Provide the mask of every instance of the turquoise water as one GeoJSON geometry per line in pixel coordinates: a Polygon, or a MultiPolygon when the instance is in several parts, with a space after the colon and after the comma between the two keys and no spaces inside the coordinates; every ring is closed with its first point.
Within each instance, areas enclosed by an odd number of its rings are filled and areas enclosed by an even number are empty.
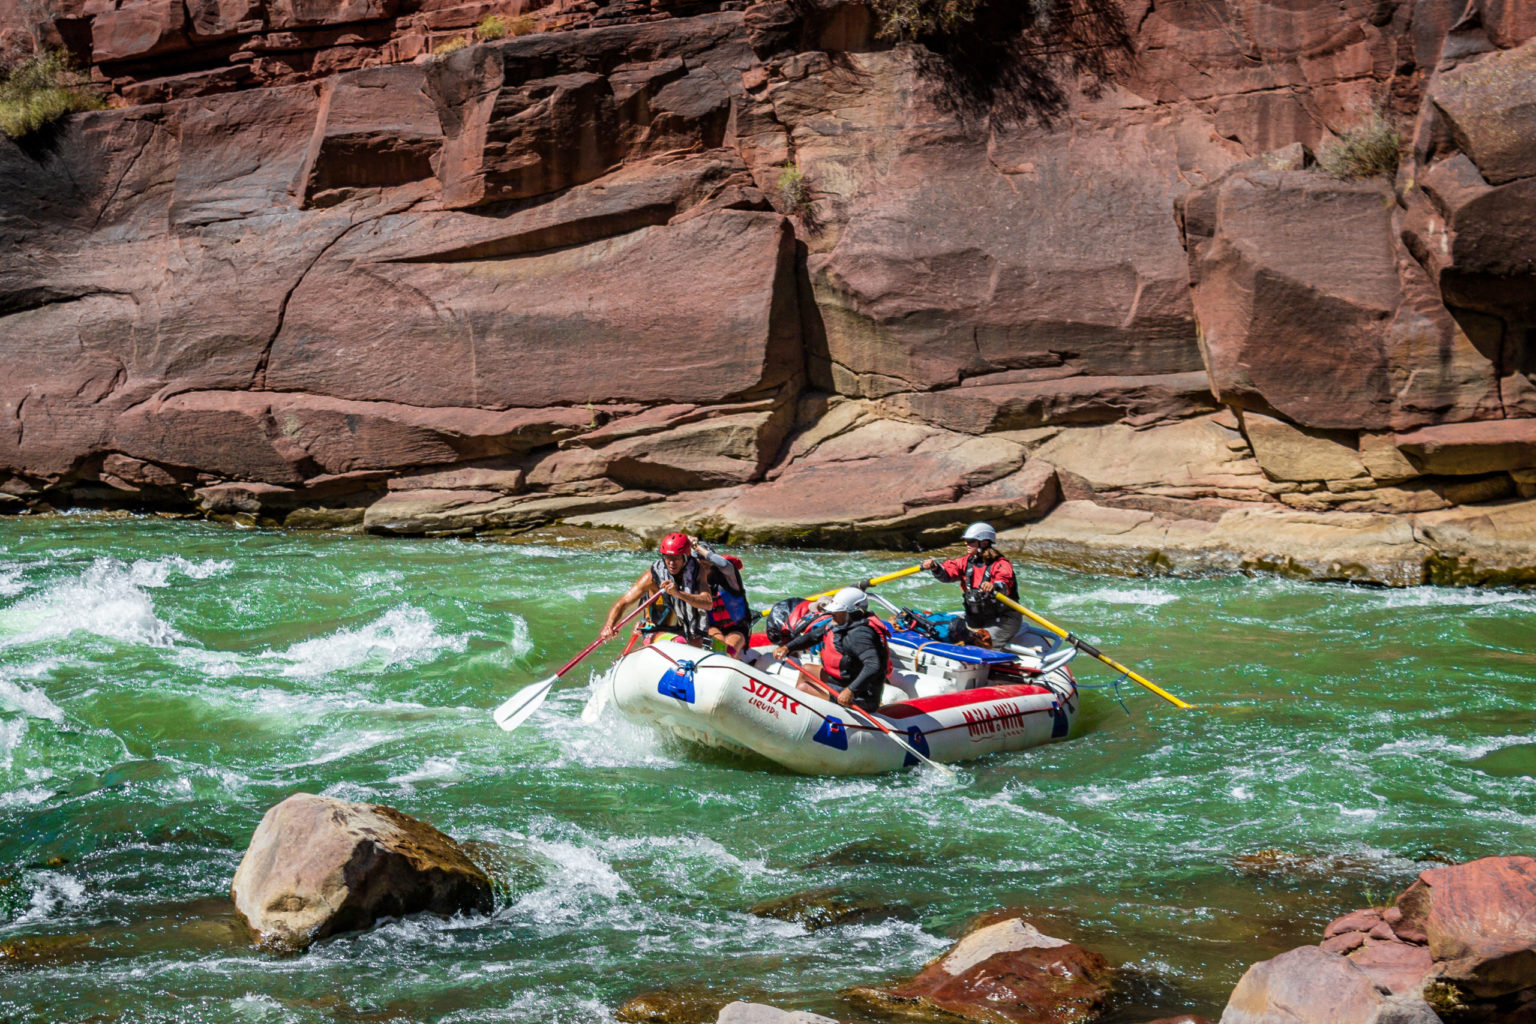
{"type": "MultiPolygon", "coordinates": [[[[616,549],[270,533],[154,518],[65,517],[0,519],[0,1021],[608,1021],[624,998],[656,988],[696,987],[854,1019],[837,991],[910,973],[945,948],[970,916],[1008,905],[1128,967],[1113,1019],[1133,1020],[1188,1010],[1215,1017],[1246,965],[1316,937],[1337,913],[1388,898],[1433,863],[1536,849],[1533,592],[1371,589],[1238,577],[1140,581],[1022,569],[1023,600],[1204,709],[1182,713],[1139,689],[1087,691],[1082,734],[1065,744],[966,764],[955,784],[923,770],[876,778],[804,778],[667,744],[607,714],[592,727],[579,720],[602,655],[573,672],[532,721],[508,736],[488,716],[507,693],[554,670],[590,639],[608,604],[645,566],[644,554],[616,549]],[[398,921],[285,958],[251,950],[231,915],[227,886],[261,813],[297,790],[394,805],[467,842],[501,887],[492,916],[398,921]],[[861,920],[818,930],[750,913],[754,904],[819,888],[869,906],[861,920]]],[[[904,564],[899,556],[743,551],[757,599],[808,592],[904,564]]],[[[954,591],[912,578],[883,588],[904,603],[941,608],[954,591]]],[[[1111,672],[1079,658],[1084,683],[1109,683],[1111,672]]]]}

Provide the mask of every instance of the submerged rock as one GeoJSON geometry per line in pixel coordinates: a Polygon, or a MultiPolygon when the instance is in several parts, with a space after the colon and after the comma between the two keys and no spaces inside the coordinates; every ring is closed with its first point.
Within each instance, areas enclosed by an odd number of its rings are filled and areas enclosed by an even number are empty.
{"type": "Polygon", "coordinates": [[[833,887],[823,887],[760,902],[750,907],[749,912],[757,916],[801,924],[809,932],[835,925],[865,921],[893,916],[893,908],[883,901],[866,896],[849,895],[833,887]]]}
{"type": "Polygon", "coordinates": [[[682,986],[637,994],[624,1002],[613,1012],[616,1019],[627,1024],[712,1024],[728,1001],[713,990],[695,986],[682,986]]]}
{"type": "Polygon", "coordinates": [[[911,980],[886,988],[862,987],[850,991],[851,998],[871,1009],[908,1015],[952,1015],[967,1020],[1024,1024],[1061,1024],[1091,1020],[1101,1012],[1109,995],[1113,969],[1101,955],[1069,942],[1046,935],[1021,918],[1011,917],[973,930],[911,980]]]}
{"type": "Polygon", "coordinates": [[[261,821],[233,879],[231,890],[236,906],[264,946],[297,950],[331,934],[368,927],[381,918],[427,911],[446,916],[458,912],[489,911],[493,902],[491,882],[450,837],[422,822],[386,806],[350,803],[300,792],[270,809],[261,821]]]}

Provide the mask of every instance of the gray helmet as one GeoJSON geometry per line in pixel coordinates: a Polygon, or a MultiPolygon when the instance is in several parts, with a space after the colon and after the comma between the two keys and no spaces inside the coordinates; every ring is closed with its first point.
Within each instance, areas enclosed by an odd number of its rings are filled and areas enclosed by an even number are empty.
{"type": "Polygon", "coordinates": [[[966,528],[963,534],[963,540],[973,540],[995,542],[997,534],[994,528],[986,522],[975,522],[966,528]]]}
{"type": "Polygon", "coordinates": [[[866,593],[857,587],[845,587],[836,592],[826,607],[829,612],[851,612],[857,610],[867,610],[868,604],[868,598],[866,593]]]}

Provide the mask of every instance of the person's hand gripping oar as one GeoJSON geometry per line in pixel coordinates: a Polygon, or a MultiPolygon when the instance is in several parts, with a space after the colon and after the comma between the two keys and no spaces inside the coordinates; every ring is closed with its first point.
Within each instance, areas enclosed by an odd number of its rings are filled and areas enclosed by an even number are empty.
{"type": "Polygon", "coordinates": [[[1072,646],[1120,672],[1133,681],[1181,709],[1189,709],[1193,706],[1171,694],[1132,670],[1101,653],[1098,649],[1026,608],[1006,595],[993,590],[991,596],[1068,642],[1072,646]]]}
{"type": "Polygon", "coordinates": [[[585,648],[563,667],[547,678],[524,687],[494,710],[493,718],[502,729],[509,732],[515,729],[541,706],[554,683],[599,646],[618,632],[618,628],[628,623],[662,596],[663,592],[659,590],[619,622],[612,633],[601,635],[585,648]]]}

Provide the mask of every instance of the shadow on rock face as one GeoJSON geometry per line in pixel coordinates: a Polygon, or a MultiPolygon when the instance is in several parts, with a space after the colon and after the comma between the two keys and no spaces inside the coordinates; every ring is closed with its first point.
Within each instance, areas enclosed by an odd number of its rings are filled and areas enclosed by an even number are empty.
{"type": "Polygon", "coordinates": [[[998,127],[1035,121],[1047,125],[1066,110],[1071,86],[1078,81],[1101,83],[1129,65],[1134,47],[1121,7],[1114,0],[983,0],[968,27],[949,36],[921,40],[932,53],[925,69],[936,81],[934,102],[964,121],[998,127]]]}

